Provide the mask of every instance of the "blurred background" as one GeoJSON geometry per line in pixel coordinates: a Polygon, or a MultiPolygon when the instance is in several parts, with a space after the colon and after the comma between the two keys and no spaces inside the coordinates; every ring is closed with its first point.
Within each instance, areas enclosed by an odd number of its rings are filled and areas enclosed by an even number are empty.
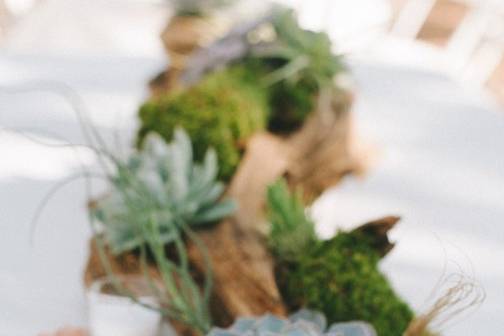
{"type": "MultiPolygon", "coordinates": [[[[504,17],[504,0],[285,0],[281,2],[297,8],[302,22],[308,28],[327,31],[334,42],[335,52],[345,54],[352,74],[356,97],[354,120],[356,147],[370,162],[366,176],[349,178],[321,198],[313,208],[322,235],[330,235],[338,228],[348,228],[383,215],[397,214],[405,217],[393,235],[398,245],[382,266],[398,290],[419,312],[429,306],[428,298],[442,272],[461,271],[478,280],[487,293],[487,300],[480,308],[442,327],[443,335],[497,335],[503,331],[504,273],[504,17]]],[[[125,146],[129,145],[137,125],[136,114],[138,106],[147,94],[147,82],[166,66],[167,61],[159,36],[172,12],[165,1],[133,0],[0,0],[0,335],[33,335],[65,325],[86,326],[85,302],[81,281],[89,234],[85,206],[87,196],[82,181],[70,182],[80,167],[93,164],[93,155],[85,150],[57,147],[65,142],[80,143],[84,141],[77,118],[59,93],[72,88],[84,102],[90,118],[99,131],[125,146]],[[60,181],[66,182],[44,207],[35,227],[31,223],[39,205],[60,181]]],[[[230,9],[228,20],[237,22],[248,18],[261,7],[261,2],[250,0],[230,9]]]]}

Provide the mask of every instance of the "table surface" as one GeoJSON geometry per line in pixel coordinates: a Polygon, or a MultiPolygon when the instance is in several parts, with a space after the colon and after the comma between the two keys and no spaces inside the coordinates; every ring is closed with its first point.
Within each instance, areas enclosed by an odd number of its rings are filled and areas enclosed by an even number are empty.
{"type": "MultiPolygon", "coordinates": [[[[477,311],[450,324],[444,335],[494,335],[503,329],[504,275],[504,223],[504,113],[474,91],[466,88],[437,73],[375,63],[355,62],[351,66],[356,82],[355,128],[359,139],[373,145],[377,154],[372,167],[364,178],[349,177],[338,187],[326,193],[312,208],[322,236],[330,236],[338,228],[348,228],[373,218],[391,214],[405,216],[393,235],[398,244],[381,266],[401,294],[418,310],[426,307],[426,300],[446,265],[452,271],[461,268],[478,279],[487,292],[487,300],[477,311]]],[[[66,177],[78,173],[82,164],[92,166],[94,161],[90,152],[68,148],[49,147],[39,142],[61,143],[63,138],[76,144],[84,141],[77,118],[61,96],[41,89],[57,82],[72,87],[84,101],[95,126],[111,141],[114,134],[119,134],[124,148],[128,147],[137,125],[135,114],[138,105],[147,94],[145,82],[166,65],[158,45],[151,45],[148,53],[136,54],[117,46],[108,51],[66,52],[48,50],[44,53],[7,46],[0,53],[0,158],[0,327],[0,335],[31,335],[67,324],[84,326],[86,322],[86,310],[81,275],[87,253],[88,225],[84,206],[87,196],[82,180],[66,185],[48,203],[37,224],[32,242],[30,222],[37,206],[54,185],[66,177]],[[6,86],[27,88],[27,82],[38,91],[13,94],[5,91],[6,86]],[[11,128],[25,133],[11,133],[11,128]]],[[[142,31],[147,40],[161,25],[158,20],[142,31]]],[[[120,28],[107,26],[113,36],[120,28]]],[[[123,42],[130,32],[121,32],[123,42]]],[[[96,194],[103,187],[96,183],[96,194]]],[[[29,23],[22,29],[29,31],[29,23]]]]}

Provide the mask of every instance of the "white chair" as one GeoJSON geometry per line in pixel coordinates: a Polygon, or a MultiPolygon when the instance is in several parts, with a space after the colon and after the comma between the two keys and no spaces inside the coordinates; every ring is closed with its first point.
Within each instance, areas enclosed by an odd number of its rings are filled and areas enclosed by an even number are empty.
{"type": "MultiPolygon", "coordinates": [[[[499,64],[504,54],[504,2],[499,0],[451,0],[462,4],[467,7],[467,13],[452,35],[447,45],[444,49],[443,66],[448,73],[462,80],[471,82],[478,85],[484,84],[499,64]]],[[[391,30],[392,35],[411,40],[415,39],[427,20],[437,0],[409,0],[405,4],[391,30]]]]}
{"type": "Polygon", "coordinates": [[[10,19],[11,14],[4,0],[0,0],[0,39],[6,33],[7,29],[10,19]]]}

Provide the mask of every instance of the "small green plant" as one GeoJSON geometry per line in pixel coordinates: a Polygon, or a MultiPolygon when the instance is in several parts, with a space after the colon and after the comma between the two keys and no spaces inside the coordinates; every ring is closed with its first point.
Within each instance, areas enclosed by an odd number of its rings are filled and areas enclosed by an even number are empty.
{"type": "Polygon", "coordinates": [[[273,16],[272,25],[276,38],[269,42],[259,43],[251,48],[252,57],[259,57],[269,69],[269,73],[264,78],[264,83],[270,87],[272,111],[269,126],[273,131],[284,132],[290,132],[300,127],[305,119],[315,108],[316,96],[325,88],[334,86],[334,77],[345,70],[341,57],[335,55],[331,49],[332,43],[326,33],[311,31],[301,28],[293,11],[282,9],[273,16]]]}
{"type": "Polygon", "coordinates": [[[204,16],[209,14],[213,10],[215,10],[231,4],[234,0],[168,0],[174,6],[175,12],[177,16],[204,16]]]}
{"type": "Polygon", "coordinates": [[[194,163],[190,138],[182,129],[175,129],[173,141],[168,144],[157,135],[151,133],[147,136],[143,150],[135,153],[124,163],[117,159],[115,160],[116,174],[108,178],[113,188],[106,197],[98,201],[91,212],[102,225],[105,238],[113,253],[118,254],[138,248],[145,243],[145,236],[142,231],[150,222],[155,221],[159,231],[161,241],[165,244],[172,242],[175,234],[174,228],[195,227],[221,219],[233,212],[235,205],[231,200],[220,200],[225,186],[217,180],[218,164],[214,149],[208,149],[201,164],[194,163]]]}
{"type": "Polygon", "coordinates": [[[267,314],[257,318],[239,318],[229,329],[213,328],[207,336],[243,336],[247,335],[264,336],[367,336],[376,336],[376,333],[372,326],[364,322],[350,322],[333,324],[328,329],[325,316],[319,312],[303,309],[291,315],[288,319],[280,318],[267,314]]]}
{"type": "Polygon", "coordinates": [[[379,271],[378,264],[381,258],[379,253],[373,246],[373,238],[358,231],[350,232],[340,232],[331,239],[323,241],[315,238],[313,223],[305,214],[299,195],[290,193],[285,182],[277,182],[268,189],[268,212],[271,225],[270,238],[271,248],[276,260],[276,279],[283,298],[291,309],[297,309],[304,306],[322,311],[331,323],[358,319],[371,323],[380,335],[401,336],[413,318],[413,313],[407,304],[398,297],[387,278],[379,271]]]}
{"type": "Polygon", "coordinates": [[[246,140],[256,132],[265,128],[269,111],[266,90],[259,85],[256,76],[251,76],[251,72],[244,66],[235,66],[224,70],[215,72],[209,75],[193,87],[158,98],[152,99],[142,106],[139,113],[142,124],[138,134],[138,143],[141,147],[148,132],[155,132],[159,134],[165,139],[171,139],[176,128],[180,126],[186,130],[193,141],[195,160],[202,160],[207,147],[211,146],[216,150],[219,166],[219,177],[226,181],[230,179],[240,161],[246,140]]]}
{"type": "Polygon", "coordinates": [[[306,215],[302,199],[302,193],[300,189],[295,193],[291,194],[285,180],[281,179],[269,187],[267,192],[268,210],[268,215],[270,223],[269,243],[272,251],[277,256],[291,260],[297,258],[299,253],[303,253],[310,245],[317,241],[314,224],[306,215]]]}
{"type": "Polygon", "coordinates": [[[206,247],[199,240],[189,228],[174,229],[172,235],[172,242],[175,247],[177,256],[176,260],[166,254],[165,243],[158,223],[153,219],[143,230],[143,236],[147,243],[147,247],[153,256],[156,266],[160,273],[163,289],[159,289],[158,284],[150,277],[147,268],[146,249],[142,249],[141,256],[144,276],[149,283],[153,295],[158,299],[158,306],[151,307],[161,312],[165,316],[179,321],[192,328],[197,334],[202,335],[208,332],[212,325],[209,305],[213,282],[211,265],[207,255],[206,247]],[[200,252],[205,256],[206,270],[202,289],[198,283],[192,276],[192,270],[190,266],[186,243],[183,238],[183,234],[195,243],[200,252]]]}
{"type": "Polygon", "coordinates": [[[327,34],[320,32],[314,32],[301,28],[293,11],[282,9],[273,17],[272,24],[276,37],[273,41],[266,43],[261,43],[252,48],[252,55],[260,58],[272,69],[264,79],[266,84],[270,86],[272,110],[269,126],[273,131],[284,132],[290,132],[300,127],[305,119],[315,108],[316,98],[320,91],[334,85],[334,77],[339,73],[345,70],[341,57],[334,55],[331,42],[327,34]]]}
{"type": "Polygon", "coordinates": [[[277,62],[277,69],[268,75],[266,82],[270,84],[289,79],[294,81],[305,80],[316,83],[320,89],[328,85],[332,85],[334,76],[345,69],[341,57],[333,54],[331,41],[326,33],[309,31],[301,28],[295,15],[294,11],[282,9],[273,17],[272,23],[276,36],[273,41],[265,43],[260,43],[252,49],[252,54],[257,57],[277,62]]]}

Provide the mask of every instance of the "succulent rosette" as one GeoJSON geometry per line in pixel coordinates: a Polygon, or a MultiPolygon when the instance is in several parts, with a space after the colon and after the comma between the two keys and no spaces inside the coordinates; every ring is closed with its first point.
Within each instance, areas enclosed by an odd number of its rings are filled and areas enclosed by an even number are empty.
{"type": "Polygon", "coordinates": [[[325,317],[322,313],[315,311],[306,309],[302,309],[287,318],[282,318],[269,314],[264,315],[256,318],[240,318],[236,320],[232,326],[227,329],[217,328],[213,328],[207,336],[375,336],[377,335],[373,327],[366,322],[356,321],[333,324],[327,328],[327,321],[325,317]]]}

